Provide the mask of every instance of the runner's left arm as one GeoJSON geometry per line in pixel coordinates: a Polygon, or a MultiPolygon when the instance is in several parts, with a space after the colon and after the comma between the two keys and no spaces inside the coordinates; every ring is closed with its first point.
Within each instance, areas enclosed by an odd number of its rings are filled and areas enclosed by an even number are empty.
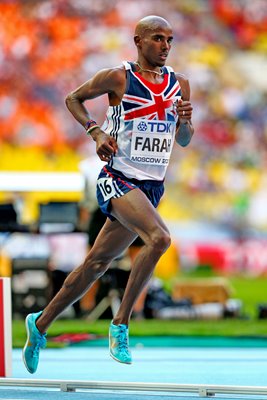
{"type": "Polygon", "coordinates": [[[181,88],[182,96],[180,100],[178,100],[177,105],[178,121],[176,127],[176,132],[175,139],[178,144],[184,147],[188,145],[190,142],[194,132],[194,129],[191,121],[193,108],[190,101],[190,87],[189,82],[184,75],[180,74],[176,74],[176,77],[180,84],[181,88]]]}

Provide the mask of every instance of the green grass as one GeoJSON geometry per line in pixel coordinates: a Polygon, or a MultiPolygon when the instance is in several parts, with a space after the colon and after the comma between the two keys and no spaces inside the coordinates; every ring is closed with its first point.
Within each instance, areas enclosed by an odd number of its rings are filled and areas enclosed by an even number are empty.
{"type": "Polygon", "coordinates": [[[233,290],[232,297],[239,299],[243,302],[244,313],[248,314],[251,318],[256,318],[258,313],[258,305],[264,303],[267,305],[267,277],[253,278],[249,278],[231,277],[229,281],[233,290]]]}
{"type": "MultiPolygon", "coordinates": [[[[235,337],[267,337],[267,320],[244,320],[232,319],[234,320],[206,321],[168,321],[156,320],[132,321],[130,331],[132,336],[178,336],[212,336],[235,337]]],[[[49,331],[49,337],[56,336],[65,333],[89,333],[103,336],[107,336],[109,323],[111,321],[100,320],[93,323],[82,320],[58,320],[52,326],[49,331]]],[[[13,347],[22,347],[25,342],[25,330],[23,321],[13,321],[13,347]]],[[[49,347],[60,347],[61,345],[49,341],[49,347]]]]}
{"type": "MultiPolygon", "coordinates": [[[[168,321],[162,320],[150,320],[138,321],[132,320],[130,329],[131,336],[160,336],[164,335],[169,336],[194,336],[255,337],[267,337],[267,320],[257,320],[257,314],[258,304],[267,302],[267,278],[246,278],[234,277],[228,279],[233,292],[232,297],[242,300],[244,318],[238,319],[225,319],[216,321],[202,320],[185,321],[173,320],[168,321]]],[[[109,323],[111,321],[99,320],[93,323],[82,319],[80,320],[56,320],[49,330],[49,337],[55,336],[66,333],[86,333],[107,336],[109,323]]],[[[24,321],[16,320],[13,323],[13,347],[23,347],[26,335],[25,332],[24,321]]],[[[59,345],[49,341],[49,347],[59,347],[59,345]]]]}

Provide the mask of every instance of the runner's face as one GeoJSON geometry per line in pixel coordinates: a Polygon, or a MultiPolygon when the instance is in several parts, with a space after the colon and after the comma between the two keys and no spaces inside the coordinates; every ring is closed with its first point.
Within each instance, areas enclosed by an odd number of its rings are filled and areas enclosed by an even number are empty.
{"type": "Polygon", "coordinates": [[[168,54],[171,48],[171,44],[173,39],[172,30],[169,28],[163,28],[162,27],[152,30],[147,30],[142,39],[141,49],[142,55],[148,64],[154,67],[157,66],[161,66],[165,65],[166,59],[167,61],[168,54]]]}

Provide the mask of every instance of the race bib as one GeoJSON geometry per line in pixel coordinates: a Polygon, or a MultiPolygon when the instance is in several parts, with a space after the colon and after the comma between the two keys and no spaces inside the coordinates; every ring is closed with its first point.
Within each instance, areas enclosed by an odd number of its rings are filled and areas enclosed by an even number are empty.
{"type": "Polygon", "coordinates": [[[175,126],[175,122],[169,121],[151,120],[137,119],[134,120],[132,137],[131,148],[131,161],[143,164],[158,165],[168,165],[173,144],[173,139],[175,126]]]}
{"type": "Polygon", "coordinates": [[[100,190],[105,201],[109,200],[109,199],[114,197],[116,194],[116,192],[114,186],[113,179],[110,177],[106,177],[108,178],[100,178],[97,180],[97,184],[100,190]]]}

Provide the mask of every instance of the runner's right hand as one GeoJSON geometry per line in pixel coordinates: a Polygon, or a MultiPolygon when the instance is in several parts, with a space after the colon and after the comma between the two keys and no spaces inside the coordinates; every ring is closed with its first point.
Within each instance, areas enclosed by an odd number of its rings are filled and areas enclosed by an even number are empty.
{"type": "Polygon", "coordinates": [[[102,161],[109,161],[114,154],[116,154],[118,147],[116,140],[112,137],[104,132],[100,130],[100,132],[98,131],[94,138],[94,139],[96,143],[96,152],[99,157],[102,161]]]}

